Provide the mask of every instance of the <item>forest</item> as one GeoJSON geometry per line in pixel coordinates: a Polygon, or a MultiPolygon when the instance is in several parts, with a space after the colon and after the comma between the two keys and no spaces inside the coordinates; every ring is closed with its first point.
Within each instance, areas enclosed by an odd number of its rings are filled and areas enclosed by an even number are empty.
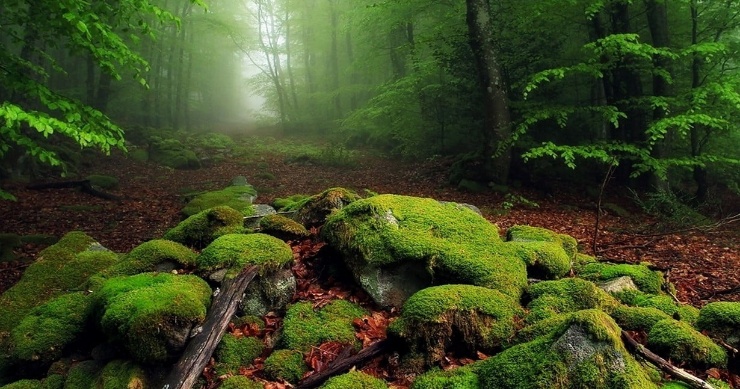
{"type": "Polygon", "coordinates": [[[740,228],[740,1],[728,0],[2,0],[0,12],[0,389],[72,388],[308,388],[740,388],[740,228]]]}

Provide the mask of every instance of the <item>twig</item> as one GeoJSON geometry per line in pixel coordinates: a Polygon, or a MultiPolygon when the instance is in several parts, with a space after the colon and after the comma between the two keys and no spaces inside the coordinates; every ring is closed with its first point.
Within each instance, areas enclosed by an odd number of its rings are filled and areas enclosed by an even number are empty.
{"type": "Polygon", "coordinates": [[[600,227],[602,208],[601,208],[603,196],[606,186],[611,178],[616,168],[615,161],[612,161],[609,165],[607,172],[601,185],[596,209],[596,219],[593,233],[592,244],[592,250],[594,255],[598,255],[597,246],[599,229],[600,227]]]}
{"type": "Polygon", "coordinates": [[[318,387],[329,378],[335,375],[349,370],[354,366],[370,359],[386,351],[391,346],[391,342],[388,338],[377,342],[360,351],[360,352],[347,358],[334,361],[327,369],[319,373],[314,374],[300,381],[295,389],[310,389],[318,387]]]}

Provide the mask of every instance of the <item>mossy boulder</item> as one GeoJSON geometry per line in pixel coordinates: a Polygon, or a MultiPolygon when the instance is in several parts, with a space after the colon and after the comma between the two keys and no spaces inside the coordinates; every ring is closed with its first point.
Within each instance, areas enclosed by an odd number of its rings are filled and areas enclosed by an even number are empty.
{"type": "Polygon", "coordinates": [[[477,368],[480,364],[480,362],[450,370],[442,370],[434,369],[418,376],[411,385],[410,389],[480,389],[480,380],[477,372],[477,368]]]}
{"type": "Polygon", "coordinates": [[[0,386],[0,389],[45,389],[42,385],[42,381],[38,380],[30,379],[23,379],[25,380],[20,380],[6,385],[0,386]]]}
{"type": "Polygon", "coordinates": [[[277,198],[271,203],[273,207],[279,211],[284,212],[295,212],[311,198],[311,195],[296,194],[285,198],[277,198]]]}
{"type": "Polygon", "coordinates": [[[627,276],[631,278],[639,289],[643,292],[653,294],[661,293],[664,282],[663,276],[660,272],[649,269],[647,265],[642,264],[638,265],[626,264],[612,264],[600,262],[596,262],[585,265],[579,272],[579,276],[585,279],[596,281],[601,281],[614,279],[623,276],[627,276]]]}
{"type": "Polygon", "coordinates": [[[96,382],[99,378],[104,365],[98,362],[91,360],[86,360],[73,365],[69,371],[64,386],[65,389],[80,389],[95,388],[96,382]]]}
{"type": "Polygon", "coordinates": [[[400,307],[409,296],[422,289],[435,284],[468,284],[492,288],[518,299],[527,283],[526,267],[524,262],[512,255],[500,238],[497,227],[468,208],[454,203],[441,203],[432,199],[393,195],[380,195],[355,201],[330,216],[322,230],[322,234],[330,245],[339,251],[358,282],[379,305],[400,307]]]}
{"type": "Polygon", "coordinates": [[[387,389],[388,385],[382,380],[357,370],[337,376],[333,377],[326,381],[319,389],[345,389],[349,388],[358,389],[387,389]]]}
{"type": "Polygon", "coordinates": [[[261,383],[251,379],[249,377],[237,375],[227,377],[218,388],[223,389],[263,389],[264,385],[261,383]]]}
{"type": "Polygon", "coordinates": [[[100,290],[95,294],[97,301],[97,310],[101,315],[100,324],[104,332],[111,340],[121,343],[136,361],[144,363],[151,363],[168,361],[182,350],[193,327],[198,325],[205,319],[206,309],[210,302],[211,290],[207,283],[196,276],[178,276],[167,273],[143,273],[134,276],[116,277],[105,282],[100,290]]]}
{"type": "Polygon", "coordinates": [[[657,322],[671,318],[668,314],[656,308],[650,307],[635,307],[620,305],[612,311],[611,315],[623,330],[642,331],[649,331],[657,322]]]}
{"type": "Polygon", "coordinates": [[[529,324],[563,313],[573,312],[585,309],[598,308],[608,313],[618,306],[618,301],[613,297],[599,288],[593,283],[585,280],[574,278],[570,278],[554,281],[544,281],[531,285],[527,290],[527,296],[531,300],[527,306],[530,312],[526,319],[529,324]]]}
{"type": "Polygon", "coordinates": [[[267,377],[274,380],[284,380],[293,383],[298,382],[308,370],[303,359],[303,354],[301,351],[285,349],[275,351],[266,358],[264,362],[264,372],[267,377]]]}
{"type": "Polygon", "coordinates": [[[357,305],[345,300],[335,300],[318,310],[314,310],[312,303],[308,302],[299,302],[289,307],[285,315],[280,343],[283,348],[307,352],[312,347],[328,341],[333,341],[348,344],[356,344],[355,331],[352,324],[353,320],[360,318],[368,313],[357,305]]]}
{"type": "Polygon", "coordinates": [[[687,305],[683,305],[676,303],[672,297],[664,294],[650,294],[644,293],[638,290],[628,290],[613,294],[622,302],[627,305],[639,307],[652,307],[660,310],[676,319],[684,321],[693,325],[699,317],[699,310],[693,306],[687,305]]]}
{"type": "Polygon", "coordinates": [[[227,234],[216,239],[204,249],[197,258],[196,263],[197,268],[202,271],[212,271],[222,269],[232,269],[236,273],[246,266],[259,265],[263,273],[274,271],[283,267],[293,260],[292,250],[285,242],[269,235],[257,233],[255,234],[227,234]]]}
{"type": "Polygon", "coordinates": [[[323,224],[329,215],[335,211],[343,208],[349,204],[362,198],[352,191],[342,188],[331,188],[320,193],[299,201],[294,205],[295,209],[295,213],[293,219],[305,226],[310,226],[323,224]]]}
{"type": "Polygon", "coordinates": [[[275,236],[282,239],[293,239],[305,237],[309,236],[309,231],[301,224],[283,215],[277,214],[270,214],[272,215],[267,215],[260,220],[259,225],[259,230],[264,233],[275,236]]]}
{"type": "Polygon", "coordinates": [[[200,162],[195,152],[190,150],[177,139],[165,138],[154,136],[149,139],[149,146],[148,153],[149,160],[155,163],[175,169],[197,169],[201,167],[200,162]]]}
{"type": "Polygon", "coordinates": [[[243,224],[243,214],[233,208],[226,206],[219,206],[202,211],[189,217],[165,233],[164,238],[193,248],[200,249],[205,247],[218,237],[232,233],[240,233],[244,231],[243,224]]]}
{"type": "Polygon", "coordinates": [[[705,331],[718,337],[736,348],[740,348],[740,302],[712,302],[703,307],[700,311],[696,325],[698,329],[705,331]]]}
{"type": "Polygon", "coordinates": [[[288,268],[284,268],[276,271],[266,272],[260,275],[248,285],[245,293],[245,297],[240,304],[242,314],[262,316],[270,312],[282,312],[292,300],[297,288],[297,283],[294,273],[288,268]]]}
{"type": "Polygon", "coordinates": [[[526,264],[528,277],[530,278],[550,280],[558,279],[568,274],[571,269],[571,256],[566,252],[561,244],[555,242],[543,241],[512,241],[518,244],[509,244],[504,247],[513,253],[515,257],[520,259],[526,264]]]}
{"type": "Polygon", "coordinates": [[[220,375],[228,373],[233,374],[238,373],[239,368],[243,366],[245,367],[250,365],[254,359],[260,356],[264,348],[263,342],[259,339],[255,337],[238,337],[227,332],[223,337],[216,350],[215,355],[217,370],[220,375]]]}
{"type": "Polygon", "coordinates": [[[658,388],[656,384],[650,380],[649,374],[630,354],[625,348],[621,340],[621,330],[609,316],[600,310],[593,309],[560,315],[548,319],[548,326],[537,322],[537,336],[530,341],[518,344],[480,363],[477,370],[482,388],[486,389],[547,388],[642,389],[658,388]]]}
{"type": "Polygon", "coordinates": [[[727,362],[727,355],[724,349],[714,343],[711,339],[695,330],[690,324],[672,319],[660,320],[649,331],[647,345],[651,350],[667,359],[669,358],[673,361],[687,363],[693,366],[702,367],[725,367],[727,362]]]}
{"type": "Polygon", "coordinates": [[[390,331],[404,340],[412,353],[423,353],[427,359],[427,364],[431,365],[443,359],[448,351],[462,352],[471,356],[477,351],[491,353],[497,350],[501,345],[514,336],[516,319],[524,314],[517,301],[501,292],[487,288],[469,285],[443,285],[424,289],[411,296],[404,304],[401,315],[392,325],[390,331]]]}
{"type": "Polygon", "coordinates": [[[89,388],[104,389],[115,389],[130,388],[143,389],[152,387],[151,379],[149,378],[145,369],[138,365],[130,361],[122,360],[115,360],[108,363],[104,366],[96,380],[95,385],[89,388]]]}
{"type": "Polygon", "coordinates": [[[218,191],[212,191],[200,194],[191,200],[181,211],[184,216],[191,216],[208,209],[219,206],[228,206],[240,212],[244,217],[253,214],[252,202],[256,197],[256,191],[251,185],[239,185],[237,186],[230,186],[218,191]]]}
{"type": "Polygon", "coordinates": [[[561,247],[569,259],[574,259],[577,253],[577,249],[578,243],[576,239],[571,236],[565,234],[561,234],[544,228],[525,225],[516,225],[507,229],[506,236],[506,241],[517,242],[548,242],[553,243],[561,247]]]}

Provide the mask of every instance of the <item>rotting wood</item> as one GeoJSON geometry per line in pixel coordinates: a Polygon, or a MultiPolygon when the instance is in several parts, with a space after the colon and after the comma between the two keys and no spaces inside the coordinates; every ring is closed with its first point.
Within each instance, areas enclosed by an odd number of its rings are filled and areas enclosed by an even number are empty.
{"type": "Polygon", "coordinates": [[[622,339],[629,345],[631,349],[644,358],[656,365],[663,371],[671,375],[677,379],[686,383],[693,388],[704,389],[716,389],[711,384],[673,365],[661,357],[649,350],[637,341],[625,331],[622,329],[621,334],[622,339]]]}
{"type": "Polygon", "coordinates": [[[225,280],[222,284],[221,292],[214,298],[207,316],[203,324],[188,344],[179,361],[175,364],[164,382],[162,389],[190,389],[202,373],[204,368],[209,361],[215,349],[218,345],[232,317],[236,311],[238,304],[242,299],[244,292],[249,284],[258,273],[258,266],[251,266],[242,270],[237,276],[232,279],[225,280]]]}
{"type": "Polygon", "coordinates": [[[332,363],[324,370],[308,377],[299,382],[295,389],[312,389],[317,387],[333,376],[350,370],[352,367],[365,362],[390,349],[392,342],[388,339],[383,339],[365,348],[356,354],[343,359],[337,360],[332,363]]]}
{"type": "Polygon", "coordinates": [[[95,189],[90,182],[90,180],[78,180],[74,181],[68,181],[45,183],[29,184],[26,189],[37,190],[49,189],[72,188],[78,187],[81,191],[90,195],[108,200],[120,201],[123,198],[112,194],[95,189]]]}

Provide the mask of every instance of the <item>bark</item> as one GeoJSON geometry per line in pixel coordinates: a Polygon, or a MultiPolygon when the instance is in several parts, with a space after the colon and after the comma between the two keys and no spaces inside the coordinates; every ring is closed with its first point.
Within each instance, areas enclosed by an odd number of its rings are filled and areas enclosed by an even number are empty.
{"type": "Polygon", "coordinates": [[[361,364],[389,350],[391,345],[391,340],[385,339],[373,344],[362,350],[356,354],[344,359],[340,359],[334,362],[324,370],[319,373],[316,373],[299,382],[295,389],[310,389],[318,387],[324,382],[333,376],[346,372],[356,365],[361,364]]]}
{"type": "MultiPolygon", "coordinates": [[[[670,45],[668,24],[667,3],[664,1],[652,0],[645,0],[649,30],[652,38],[653,47],[666,48],[670,45]]],[[[670,96],[667,79],[655,73],[652,78],[652,83],[653,95],[659,97],[663,97],[670,96]]],[[[651,157],[658,159],[663,158],[665,151],[665,145],[669,140],[664,138],[663,140],[656,143],[651,151],[651,157]]],[[[667,181],[658,177],[652,173],[649,178],[651,186],[657,189],[665,191],[669,189],[667,181]]],[[[653,64],[656,69],[661,69],[670,73],[669,61],[663,57],[657,56],[653,59],[653,64]]],[[[662,108],[658,107],[653,110],[653,120],[657,121],[666,117],[666,111],[662,108]]]]}
{"type": "MultiPolygon", "coordinates": [[[[705,202],[707,197],[709,187],[706,168],[699,166],[694,166],[693,171],[693,176],[696,186],[695,199],[695,203],[698,204],[705,202]]],[[[703,139],[704,137],[702,133],[707,130],[698,124],[691,127],[690,134],[691,157],[699,157],[702,153],[704,144],[703,139]]],[[[692,0],[690,4],[691,18],[692,24],[691,41],[694,46],[699,43],[698,34],[698,27],[699,19],[698,5],[696,0],[692,0]]],[[[702,61],[699,54],[694,54],[692,61],[692,89],[698,88],[702,85],[701,77],[702,61]]]]}
{"type": "Polygon", "coordinates": [[[500,183],[506,183],[509,172],[511,156],[510,146],[506,145],[511,134],[511,122],[505,83],[502,74],[494,44],[491,39],[494,33],[491,21],[489,4],[487,0],[466,0],[467,12],[467,22],[469,33],[470,45],[475,57],[479,76],[479,84],[484,96],[484,134],[485,138],[484,153],[484,158],[491,156],[490,165],[486,167],[488,178],[500,183]]]}

